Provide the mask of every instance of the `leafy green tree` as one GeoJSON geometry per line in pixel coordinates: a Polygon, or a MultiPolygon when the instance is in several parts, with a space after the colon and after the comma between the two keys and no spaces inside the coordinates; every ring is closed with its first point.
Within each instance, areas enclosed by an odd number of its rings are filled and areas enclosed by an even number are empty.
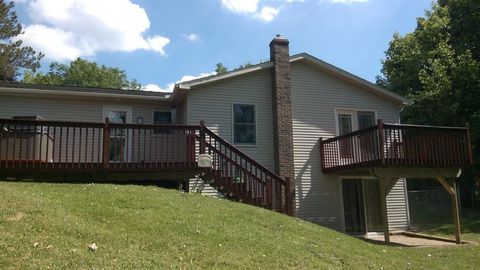
{"type": "Polygon", "coordinates": [[[40,59],[43,57],[43,53],[38,53],[29,46],[23,46],[23,41],[16,39],[22,32],[22,25],[18,22],[16,13],[12,10],[14,6],[13,2],[6,3],[4,0],[0,0],[0,81],[14,82],[23,69],[34,71],[40,67],[40,59]]]}
{"type": "Polygon", "coordinates": [[[461,126],[467,122],[471,124],[475,167],[480,170],[480,38],[480,1],[462,0],[439,0],[437,4],[433,4],[431,10],[426,12],[425,16],[417,19],[417,26],[414,31],[403,36],[395,33],[387,51],[382,70],[383,76],[377,78],[377,83],[410,99],[413,103],[405,108],[401,115],[403,122],[421,124],[461,126]]]}
{"type": "Polygon", "coordinates": [[[250,62],[246,62],[248,63],[243,64],[238,67],[238,69],[245,68],[255,65],[250,62]]]}
{"type": "Polygon", "coordinates": [[[128,78],[125,71],[118,68],[108,67],[103,65],[99,66],[97,63],[88,61],[80,58],[78,58],[67,65],[55,62],[50,64],[47,74],[39,73],[25,72],[23,82],[25,83],[40,84],[66,86],[98,87],[103,88],[114,88],[140,90],[142,86],[135,80],[128,80],[128,78]]]}
{"type": "Polygon", "coordinates": [[[228,68],[223,65],[223,63],[218,63],[217,62],[215,71],[217,74],[226,73],[228,70],[228,68]]]}

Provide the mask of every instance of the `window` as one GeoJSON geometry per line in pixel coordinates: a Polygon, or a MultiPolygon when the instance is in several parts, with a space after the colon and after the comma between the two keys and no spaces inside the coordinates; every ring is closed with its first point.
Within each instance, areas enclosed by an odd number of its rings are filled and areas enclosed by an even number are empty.
{"type": "MultiPolygon", "coordinates": [[[[153,114],[153,124],[166,125],[172,124],[172,113],[168,111],[154,111],[153,114]]],[[[156,134],[169,134],[170,132],[171,131],[163,128],[157,128],[159,129],[154,129],[153,133],[156,134]]]]}
{"type": "MultiPolygon", "coordinates": [[[[338,129],[339,135],[343,135],[349,133],[353,131],[353,124],[352,120],[353,116],[353,112],[350,112],[346,111],[344,112],[338,113],[338,129]]],[[[343,158],[351,158],[352,156],[352,145],[351,140],[341,140],[339,143],[340,157],[343,158]]]]}
{"type": "Polygon", "coordinates": [[[256,145],[256,122],[255,107],[254,105],[238,104],[233,104],[233,135],[234,144],[256,145]]]}
{"type": "Polygon", "coordinates": [[[375,113],[370,111],[357,111],[358,129],[364,129],[375,125],[375,113]]]}
{"type": "Polygon", "coordinates": [[[153,124],[172,124],[172,116],[171,112],[163,111],[154,111],[153,116],[153,124]]]}
{"type": "Polygon", "coordinates": [[[336,111],[337,115],[337,119],[338,135],[341,135],[355,131],[363,129],[376,125],[375,112],[373,111],[367,111],[342,109],[336,111]]]}
{"type": "MultiPolygon", "coordinates": [[[[358,130],[364,129],[375,125],[375,111],[345,110],[337,110],[337,119],[338,135],[343,135],[358,130]]],[[[357,136],[351,138],[353,139],[346,140],[342,140],[339,145],[339,153],[341,158],[354,158],[354,148],[360,147],[362,151],[362,155],[365,155],[374,153],[376,145],[374,142],[375,138],[368,136],[362,136],[357,136]]]]}
{"type": "Polygon", "coordinates": [[[352,120],[352,114],[346,113],[345,114],[341,113],[342,114],[338,114],[338,119],[339,135],[343,135],[349,133],[353,131],[352,120]]]}

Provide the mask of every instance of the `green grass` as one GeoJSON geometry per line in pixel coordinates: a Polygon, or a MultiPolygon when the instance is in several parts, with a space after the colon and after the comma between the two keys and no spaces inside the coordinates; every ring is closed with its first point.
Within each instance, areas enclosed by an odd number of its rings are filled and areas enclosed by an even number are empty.
{"type": "Polygon", "coordinates": [[[154,268],[195,269],[229,268],[254,269],[326,269],[471,269],[477,266],[480,249],[477,245],[458,246],[438,248],[406,248],[382,246],[368,243],[320,226],[262,209],[232,202],[148,186],[137,186],[97,184],[93,185],[23,183],[0,182],[0,269],[7,269],[150,269],[154,268]],[[95,252],[88,249],[88,245],[95,242],[98,248],[95,252]]]}

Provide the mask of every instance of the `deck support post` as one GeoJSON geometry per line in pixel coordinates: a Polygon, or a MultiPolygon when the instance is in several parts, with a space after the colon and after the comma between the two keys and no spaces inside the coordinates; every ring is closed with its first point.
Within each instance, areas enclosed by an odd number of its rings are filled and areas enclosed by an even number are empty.
{"type": "Polygon", "coordinates": [[[388,220],[387,200],[386,183],[386,178],[384,177],[379,177],[381,206],[381,210],[382,218],[384,233],[384,240],[386,244],[390,244],[390,234],[388,220]]]}
{"type": "Polygon", "coordinates": [[[456,189],[455,178],[453,178],[453,183],[451,186],[450,183],[443,177],[436,177],[436,178],[447,192],[449,193],[451,199],[452,215],[452,219],[455,230],[455,238],[456,244],[461,244],[461,233],[460,220],[458,202],[456,189]]]}

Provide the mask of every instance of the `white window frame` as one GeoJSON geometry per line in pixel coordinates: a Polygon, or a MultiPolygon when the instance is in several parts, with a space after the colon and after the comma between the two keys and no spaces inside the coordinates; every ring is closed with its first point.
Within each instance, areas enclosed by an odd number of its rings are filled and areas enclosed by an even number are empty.
{"type": "Polygon", "coordinates": [[[132,123],[132,107],[128,106],[124,106],[104,105],[103,108],[103,116],[102,121],[103,123],[106,117],[106,112],[111,110],[126,111],[127,111],[127,116],[126,123],[132,123]]]}
{"type": "Polygon", "coordinates": [[[236,103],[232,103],[231,109],[232,115],[231,120],[232,118],[232,127],[231,125],[232,130],[231,135],[232,133],[231,141],[232,139],[232,144],[236,146],[257,146],[258,142],[258,138],[257,133],[258,132],[257,127],[258,129],[257,122],[257,108],[256,104],[239,102],[234,102],[236,103]],[[253,106],[254,110],[254,126],[255,130],[254,137],[254,143],[235,143],[235,130],[234,125],[235,127],[234,106],[236,105],[237,105],[253,106]]]}
{"type": "Polygon", "coordinates": [[[338,115],[342,113],[352,114],[353,118],[352,119],[352,132],[358,130],[358,114],[357,116],[358,111],[365,112],[373,112],[374,114],[374,123],[375,125],[378,121],[378,115],[377,110],[370,109],[366,108],[335,108],[335,120],[336,132],[336,136],[339,136],[340,132],[339,128],[340,129],[338,121],[338,115]]]}
{"type": "MultiPolygon", "coordinates": [[[[132,107],[128,106],[105,105],[104,105],[103,106],[103,117],[102,122],[104,122],[108,111],[115,110],[121,111],[125,111],[127,112],[127,116],[126,123],[128,124],[132,123],[132,116],[133,112],[132,111],[132,107]]],[[[127,138],[128,142],[125,143],[128,145],[128,149],[126,149],[125,156],[128,156],[128,160],[125,161],[129,163],[132,157],[131,149],[132,145],[132,141],[131,135],[129,130],[127,133],[127,138]]]]}

